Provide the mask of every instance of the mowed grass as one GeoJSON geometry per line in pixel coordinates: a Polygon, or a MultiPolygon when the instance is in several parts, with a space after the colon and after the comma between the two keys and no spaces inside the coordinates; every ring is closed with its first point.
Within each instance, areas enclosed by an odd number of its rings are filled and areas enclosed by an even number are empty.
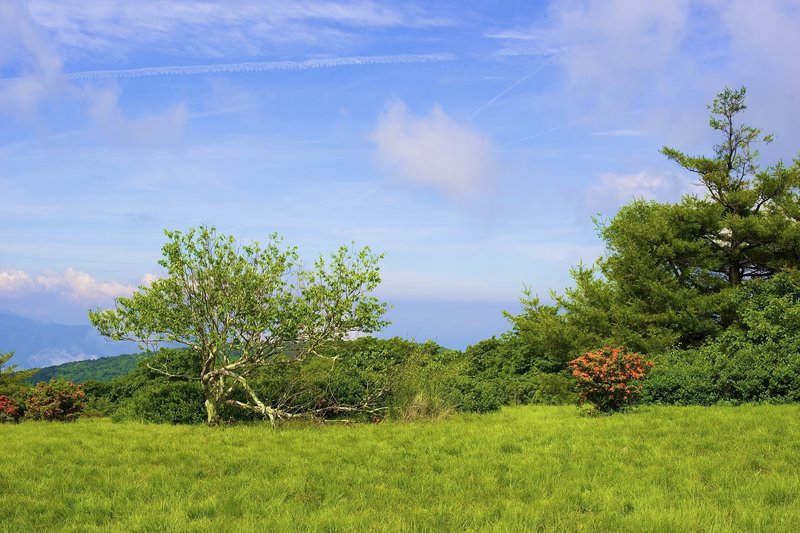
{"type": "Polygon", "coordinates": [[[271,429],[265,425],[214,428],[139,424],[90,419],[71,424],[29,422],[0,426],[0,531],[248,531],[469,530],[638,531],[797,531],[800,519],[800,405],[734,407],[645,407],[626,414],[595,418],[582,417],[574,407],[515,407],[494,414],[459,416],[436,422],[271,429]]]}

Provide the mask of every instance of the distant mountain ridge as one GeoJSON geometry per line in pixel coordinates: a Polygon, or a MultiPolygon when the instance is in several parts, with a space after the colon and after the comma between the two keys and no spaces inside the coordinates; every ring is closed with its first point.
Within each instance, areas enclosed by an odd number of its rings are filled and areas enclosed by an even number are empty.
{"type": "Polygon", "coordinates": [[[0,353],[15,352],[9,364],[16,364],[19,369],[39,368],[74,361],[93,359],[135,352],[139,351],[137,344],[132,342],[111,342],[103,337],[90,325],[68,325],[48,323],[24,317],[5,311],[0,311],[0,353]]]}

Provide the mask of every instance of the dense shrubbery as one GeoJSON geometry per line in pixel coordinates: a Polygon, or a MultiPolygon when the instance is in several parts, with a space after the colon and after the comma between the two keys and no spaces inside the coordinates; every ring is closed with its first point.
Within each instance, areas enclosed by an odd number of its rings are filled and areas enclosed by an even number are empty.
{"type": "MultiPolygon", "coordinates": [[[[322,356],[308,359],[299,365],[277,362],[250,378],[250,385],[264,401],[292,413],[324,419],[347,418],[374,420],[390,416],[403,419],[436,418],[446,413],[459,411],[484,412],[495,410],[505,403],[506,398],[496,382],[484,382],[474,372],[465,353],[444,349],[431,342],[422,345],[400,339],[380,340],[370,337],[327,344],[319,351],[322,356]]],[[[152,369],[167,367],[189,378],[195,377],[197,360],[186,351],[164,349],[141,361],[139,367],[130,374],[107,383],[89,382],[85,384],[88,395],[87,409],[93,416],[112,416],[115,420],[130,419],[151,422],[190,423],[203,421],[203,396],[196,381],[183,381],[165,377],[152,369]]],[[[257,420],[261,416],[232,407],[222,408],[222,420],[257,420]]],[[[244,401],[244,391],[239,391],[234,400],[244,401]]]]}
{"type": "Polygon", "coordinates": [[[55,421],[74,421],[81,415],[84,405],[85,394],[81,385],[77,385],[62,379],[38,383],[27,402],[25,414],[25,419],[55,421]]]}
{"type": "Polygon", "coordinates": [[[190,423],[202,421],[204,417],[203,398],[202,391],[198,394],[199,385],[196,380],[191,381],[179,380],[165,376],[154,370],[169,365],[171,369],[189,378],[196,376],[197,359],[192,357],[187,350],[162,349],[140,360],[136,369],[128,375],[106,382],[86,382],[85,387],[87,394],[87,411],[94,416],[110,416],[116,420],[134,420],[158,423],[190,423]]]}
{"type": "Polygon", "coordinates": [[[187,423],[202,423],[205,419],[205,412],[203,408],[204,397],[200,385],[196,382],[164,382],[145,387],[137,391],[113,413],[112,418],[116,420],[135,420],[158,423],[170,423],[174,424],[187,423]]]}
{"type": "Polygon", "coordinates": [[[16,421],[24,416],[28,400],[32,392],[32,387],[25,381],[34,372],[30,371],[17,371],[16,365],[8,365],[8,363],[13,356],[13,352],[11,353],[0,354],[0,396],[6,398],[4,401],[5,408],[0,409],[0,421],[16,421]]]}
{"type": "Polygon", "coordinates": [[[567,404],[574,403],[576,399],[573,383],[566,375],[554,372],[555,368],[564,373],[565,366],[556,364],[543,355],[538,346],[531,346],[515,331],[502,336],[482,341],[468,348],[465,353],[469,367],[468,374],[485,390],[489,389],[499,405],[530,404],[534,403],[555,404],[567,404]]]}
{"type": "Polygon", "coordinates": [[[759,401],[782,402],[800,400],[800,271],[781,272],[769,280],[750,281],[737,292],[734,302],[742,319],[717,338],[699,348],[671,351],[662,356],[653,372],[646,378],[643,396],[646,401],[664,403],[697,404],[710,404],[722,401],[736,402],[759,401]]]}

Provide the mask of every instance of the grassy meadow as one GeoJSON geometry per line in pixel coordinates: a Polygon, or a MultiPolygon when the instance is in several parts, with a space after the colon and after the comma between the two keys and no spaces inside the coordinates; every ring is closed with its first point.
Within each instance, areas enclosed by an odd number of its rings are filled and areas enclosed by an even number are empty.
{"type": "Polygon", "coordinates": [[[63,423],[30,422],[0,425],[3,459],[0,463],[0,531],[266,531],[289,530],[336,531],[480,530],[629,531],[793,531],[800,520],[800,405],[749,405],[738,407],[643,407],[628,413],[605,417],[584,417],[573,407],[513,407],[488,415],[461,415],[437,422],[387,422],[377,425],[289,427],[274,431],[267,425],[244,425],[218,428],[118,423],[103,419],[63,423]]]}

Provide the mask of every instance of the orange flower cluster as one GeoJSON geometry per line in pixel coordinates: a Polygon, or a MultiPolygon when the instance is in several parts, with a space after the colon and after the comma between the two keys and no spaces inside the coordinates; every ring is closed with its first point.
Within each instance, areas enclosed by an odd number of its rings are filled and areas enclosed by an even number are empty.
{"type": "Polygon", "coordinates": [[[600,349],[583,354],[569,363],[573,375],[576,379],[581,401],[593,404],[598,410],[609,411],[618,410],[632,403],[641,391],[642,386],[641,381],[654,364],[650,361],[645,360],[641,354],[626,352],[624,348],[614,348],[606,346],[600,349]]]}

